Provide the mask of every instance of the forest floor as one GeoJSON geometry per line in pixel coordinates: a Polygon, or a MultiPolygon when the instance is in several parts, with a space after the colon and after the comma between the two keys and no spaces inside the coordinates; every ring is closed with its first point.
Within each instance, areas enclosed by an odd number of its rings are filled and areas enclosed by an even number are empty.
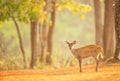
{"type": "Polygon", "coordinates": [[[71,67],[67,67],[55,69],[49,69],[33,70],[14,70],[4,71],[0,71],[0,81],[120,81],[120,64],[108,64],[110,65],[100,66],[100,67],[98,72],[95,72],[95,65],[87,65],[83,66],[83,71],[81,74],[79,71],[79,67],[77,66],[71,67]]]}

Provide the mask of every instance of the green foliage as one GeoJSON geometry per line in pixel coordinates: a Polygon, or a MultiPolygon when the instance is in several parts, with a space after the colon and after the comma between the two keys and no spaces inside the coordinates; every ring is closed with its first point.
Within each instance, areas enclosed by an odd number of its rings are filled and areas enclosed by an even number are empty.
{"type": "Polygon", "coordinates": [[[27,6],[28,7],[29,7],[27,3],[29,0],[16,0],[18,1],[12,0],[1,0],[0,7],[1,5],[0,10],[0,20],[5,21],[3,20],[8,20],[13,17],[18,18],[18,20],[21,20],[26,21],[27,18],[27,14],[26,14],[28,10],[27,6]]]}
{"type": "Polygon", "coordinates": [[[13,17],[18,19],[19,21],[28,22],[30,18],[31,19],[38,18],[38,19],[42,17],[40,16],[43,14],[41,14],[43,11],[43,7],[45,4],[44,0],[30,0],[32,1],[28,0],[16,0],[18,1],[12,0],[3,0],[5,1],[1,0],[0,7],[1,5],[0,10],[0,19],[1,21],[8,20],[13,17]]]}
{"type": "Polygon", "coordinates": [[[73,0],[60,0],[57,4],[58,11],[59,9],[60,11],[64,9],[66,9],[70,11],[75,14],[80,15],[80,18],[85,19],[85,13],[89,12],[90,10],[91,12],[91,7],[89,5],[85,5],[77,2],[73,0]]]}
{"type": "MultiPolygon", "coordinates": [[[[46,4],[44,0],[19,0],[15,1],[17,0],[0,0],[1,4],[0,2],[0,23],[1,25],[1,21],[8,20],[13,17],[18,19],[20,21],[27,22],[25,23],[29,22],[29,19],[38,19],[40,22],[47,19],[46,18],[45,16],[46,12],[44,12],[44,7],[46,4]]],[[[85,13],[91,11],[91,7],[87,5],[81,4],[73,0],[60,0],[56,1],[56,6],[58,10],[61,10],[66,9],[74,13],[74,14],[81,15],[79,16],[83,19],[85,19],[85,13]]],[[[51,12],[51,6],[53,5],[50,5],[50,1],[48,7],[49,5],[50,9],[48,8],[51,12]]]]}

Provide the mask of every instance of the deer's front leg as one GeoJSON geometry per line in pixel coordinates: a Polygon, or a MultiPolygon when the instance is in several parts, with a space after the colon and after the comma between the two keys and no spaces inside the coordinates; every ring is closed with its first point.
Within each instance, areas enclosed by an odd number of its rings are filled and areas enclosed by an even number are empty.
{"type": "Polygon", "coordinates": [[[79,64],[80,72],[82,72],[82,65],[81,67],[82,62],[81,58],[77,59],[79,60],[79,64]]]}

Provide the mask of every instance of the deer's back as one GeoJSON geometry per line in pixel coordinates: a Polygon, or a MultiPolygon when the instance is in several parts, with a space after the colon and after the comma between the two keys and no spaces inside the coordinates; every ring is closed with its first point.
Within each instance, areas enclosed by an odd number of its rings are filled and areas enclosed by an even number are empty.
{"type": "Polygon", "coordinates": [[[79,58],[78,57],[82,58],[86,58],[91,56],[96,57],[97,55],[98,54],[103,52],[103,50],[100,46],[96,45],[87,45],[89,46],[80,47],[82,48],[73,49],[73,52],[75,56],[75,57],[79,58]]]}

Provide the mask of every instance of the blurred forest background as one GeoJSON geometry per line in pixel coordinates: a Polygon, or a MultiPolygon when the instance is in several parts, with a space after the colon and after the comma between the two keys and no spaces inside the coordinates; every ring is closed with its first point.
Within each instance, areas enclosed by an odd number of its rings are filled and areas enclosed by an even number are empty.
{"type": "MultiPolygon", "coordinates": [[[[49,67],[56,68],[67,66],[73,66],[77,64],[77,62],[73,56],[72,55],[69,49],[65,43],[65,41],[72,41],[76,39],[77,43],[75,47],[78,47],[91,44],[96,44],[101,45],[104,49],[105,54],[105,58],[111,58],[118,59],[119,57],[119,48],[117,48],[118,43],[116,40],[115,32],[114,13],[115,8],[113,4],[114,4],[114,0],[0,0],[0,70],[19,69],[33,68],[40,69],[49,67]]],[[[84,60],[83,64],[90,64],[94,61],[90,57],[89,60],[84,60]]]]}

